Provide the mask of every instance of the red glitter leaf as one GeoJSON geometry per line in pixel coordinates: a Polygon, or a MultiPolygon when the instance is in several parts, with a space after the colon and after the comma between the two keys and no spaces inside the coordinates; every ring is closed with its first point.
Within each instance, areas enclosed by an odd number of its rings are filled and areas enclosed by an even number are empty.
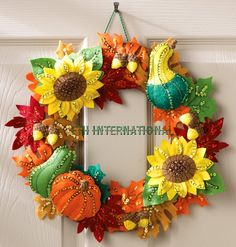
{"type": "Polygon", "coordinates": [[[12,146],[13,151],[14,150],[19,148],[22,146],[26,146],[30,145],[32,149],[32,150],[36,151],[38,144],[39,143],[34,141],[32,135],[33,129],[33,125],[38,122],[41,122],[44,118],[44,110],[45,108],[38,103],[32,96],[30,99],[30,104],[29,106],[23,105],[18,105],[16,106],[23,117],[18,116],[14,118],[7,123],[6,124],[7,127],[21,128],[23,128],[16,133],[16,138],[12,146]]]}
{"type": "Polygon", "coordinates": [[[14,117],[14,118],[5,124],[5,126],[10,127],[19,128],[23,127],[26,123],[26,119],[22,117],[14,117]]]}
{"type": "MultiPolygon", "coordinates": [[[[205,147],[206,149],[206,157],[210,159],[215,162],[219,162],[218,161],[215,155],[223,149],[229,146],[227,143],[221,141],[215,140],[221,133],[221,130],[223,126],[223,118],[220,118],[219,120],[213,121],[207,118],[203,124],[203,134],[198,137],[196,141],[197,141],[198,147],[205,147]]],[[[183,128],[175,128],[175,132],[177,136],[183,136],[187,141],[187,133],[188,127],[185,125],[183,125],[183,128]]]]}
{"type": "Polygon", "coordinates": [[[121,223],[117,220],[119,215],[123,213],[123,211],[119,203],[121,199],[121,197],[116,195],[117,196],[112,196],[108,198],[105,204],[103,204],[98,212],[94,217],[88,218],[83,220],[78,223],[77,233],[78,233],[82,232],[84,228],[89,228],[92,233],[93,231],[94,237],[98,240],[96,241],[101,242],[104,236],[105,231],[108,231],[110,227],[111,228],[119,228],[121,223]]]}

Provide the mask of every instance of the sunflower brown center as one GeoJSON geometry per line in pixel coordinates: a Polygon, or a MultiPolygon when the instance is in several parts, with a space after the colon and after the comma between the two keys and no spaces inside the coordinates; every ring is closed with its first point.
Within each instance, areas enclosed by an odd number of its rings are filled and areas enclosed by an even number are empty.
{"type": "Polygon", "coordinates": [[[62,101],[72,101],[77,99],[83,95],[85,91],[87,86],[86,79],[81,75],[77,73],[73,72],[70,72],[66,74],[61,76],[55,81],[54,86],[54,93],[57,99],[58,99],[62,101]]]}
{"type": "Polygon", "coordinates": [[[175,183],[179,183],[184,182],[192,178],[194,175],[196,171],[196,166],[194,161],[189,156],[185,155],[175,155],[170,157],[164,162],[163,167],[163,173],[167,180],[175,183]]]}

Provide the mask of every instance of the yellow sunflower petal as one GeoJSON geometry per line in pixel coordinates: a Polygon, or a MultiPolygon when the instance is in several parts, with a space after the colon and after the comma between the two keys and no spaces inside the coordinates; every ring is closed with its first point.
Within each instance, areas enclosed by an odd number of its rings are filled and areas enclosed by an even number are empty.
{"type": "Polygon", "coordinates": [[[57,100],[52,103],[48,105],[48,115],[51,115],[59,111],[61,103],[62,102],[57,100]]]}
{"type": "Polygon", "coordinates": [[[192,186],[190,182],[186,182],[187,188],[189,193],[194,194],[192,195],[197,195],[197,188],[193,186],[192,186]]]}
{"type": "Polygon", "coordinates": [[[53,89],[52,91],[49,91],[42,95],[39,101],[40,104],[48,104],[52,103],[57,100],[54,94],[54,93],[53,89]]]}
{"type": "Polygon", "coordinates": [[[53,86],[49,84],[44,84],[40,86],[38,86],[38,87],[34,89],[34,93],[35,92],[40,95],[42,95],[49,91],[52,91],[53,90],[53,86]]]}
{"type": "Polygon", "coordinates": [[[186,197],[187,193],[188,189],[187,191],[187,186],[185,182],[181,182],[183,183],[176,183],[174,184],[174,188],[176,192],[177,194],[178,192],[178,195],[182,197],[186,197]]]}
{"type": "Polygon", "coordinates": [[[172,185],[173,187],[172,182],[168,181],[165,179],[159,183],[158,190],[158,195],[162,195],[169,191],[172,187],[172,185]]]}
{"type": "Polygon", "coordinates": [[[169,149],[171,145],[170,144],[167,140],[163,139],[160,144],[160,148],[168,155],[169,155],[169,149]]]}
{"type": "Polygon", "coordinates": [[[159,177],[163,176],[163,172],[162,169],[152,169],[157,167],[152,167],[147,171],[146,175],[147,173],[147,176],[152,177],[159,177]]]}
{"type": "Polygon", "coordinates": [[[61,103],[60,110],[58,111],[61,118],[62,118],[67,115],[70,109],[70,102],[64,101],[61,103]]]}
{"type": "Polygon", "coordinates": [[[195,162],[197,169],[198,170],[202,170],[200,171],[207,170],[215,164],[210,160],[206,158],[201,158],[203,159],[200,159],[196,161],[195,162]]]}
{"type": "Polygon", "coordinates": [[[85,107],[90,108],[94,108],[95,105],[93,100],[88,101],[90,100],[84,100],[83,98],[84,105],[85,107]]]}
{"type": "Polygon", "coordinates": [[[170,146],[169,151],[170,156],[182,154],[183,150],[183,148],[181,142],[179,142],[178,138],[174,138],[170,146]]]}
{"type": "Polygon", "coordinates": [[[184,144],[184,150],[183,154],[189,156],[191,158],[192,158],[196,155],[197,149],[197,144],[195,140],[193,140],[189,141],[185,146],[184,144]]]}
{"type": "Polygon", "coordinates": [[[86,89],[86,91],[82,97],[81,95],[81,100],[82,100],[85,107],[90,108],[94,108],[94,103],[93,99],[98,97],[100,96],[98,92],[95,90],[86,89]]]}
{"type": "Polygon", "coordinates": [[[191,179],[189,179],[189,183],[194,187],[198,189],[205,189],[205,185],[203,180],[201,176],[195,173],[194,177],[191,179]]]}
{"type": "Polygon", "coordinates": [[[104,84],[100,81],[96,80],[98,81],[96,81],[92,84],[88,84],[87,87],[88,85],[88,89],[95,89],[95,90],[100,88],[104,86],[104,84]]]}
{"type": "Polygon", "coordinates": [[[165,151],[160,148],[156,147],[154,149],[154,154],[157,160],[161,160],[159,161],[164,162],[169,156],[165,151]]]}
{"type": "Polygon", "coordinates": [[[90,71],[92,72],[84,73],[83,75],[86,80],[88,85],[93,85],[101,76],[103,72],[101,71],[90,71]]]}
{"type": "Polygon", "coordinates": [[[81,56],[78,57],[74,60],[75,72],[80,73],[78,74],[83,74],[85,70],[85,65],[84,58],[81,56]]]}
{"type": "Polygon", "coordinates": [[[57,76],[58,77],[65,74],[69,72],[73,72],[75,70],[74,65],[71,59],[67,56],[65,56],[62,60],[58,60],[55,64],[55,69],[57,76]]]}
{"type": "Polygon", "coordinates": [[[163,176],[159,178],[150,178],[149,182],[148,180],[148,185],[151,186],[156,186],[163,182],[164,179],[165,181],[165,177],[163,176]]]}
{"type": "Polygon", "coordinates": [[[86,74],[91,72],[93,68],[93,62],[94,61],[90,60],[86,62],[85,65],[85,69],[83,73],[86,74]]]}
{"type": "Polygon", "coordinates": [[[75,115],[75,113],[71,108],[67,115],[67,120],[72,121],[75,115]]]}
{"type": "Polygon", "coordinates": [[[196,153],[194,157],[193,158],[194,161],[196,161],[203,158],[204,157],[206,152],[206,148],[198,148],[196,153]]]}
{"type": "Polygon", "coordinates": [[[197,174],[204,180],[210,180],[211,178],[208,172],[206,171],[196,171],[196,175],[197,174]]]}
{"type": "Polygon", "coordinates": [[[167,192],[167,196],[169,200],[172,200],[176,194],[176,189],[175,191],[173,184],[172,186],[167,192]]]}
{"type": "Polygon", "coordinates": [[[55,80],[56,79],[52,77],[48,77],[47,75],[42,74],[38,76],[39,81],[44,85],[44,84],[48,84],[52,86],[53,86],[53,84],[55,80]]]}
{"type": "Polygon", "coordinates": [[[64,63],[64,67],[67,67],[67,68],[64,69],[67,70],[68,67],[68,70],[70,72],[74,72],[75,71],[75,67],[73,62],[69,56],[67,54],[66,57],[65,55],[63,59],[62,59],[64,63]]]}
{"type": "Polygon", "coordinates": [[[187,143],[188,142],[184,139],[185,138],[181,136],[179,139],[179,141],[182,145],[184,147],[187,143]]]}
{"type": "Polygon", "coordinates": [[[157,159],[157,157],[153,155],[149,155],[148,154],[147,159],[150,165],[157,167],[161,169],[163,165],[163,160],[161,159],[157,159]]]}
{"type": "Polygon", "coordinates": [[[77,115],[81,110],[81,109],[83,106],[83,101],[80,99],[76,99],[78,100],[72,101],[70,102],[71,106],[71,108],[77,115]]]}
{"type": "Polygon", "coordinates": [[[44,68],[44,75],[45,73],[46,77],[51,78],[54,80],[56,80],[57,76],[57,74],[55,70],[56,69],[48,68],[44,68]]]}

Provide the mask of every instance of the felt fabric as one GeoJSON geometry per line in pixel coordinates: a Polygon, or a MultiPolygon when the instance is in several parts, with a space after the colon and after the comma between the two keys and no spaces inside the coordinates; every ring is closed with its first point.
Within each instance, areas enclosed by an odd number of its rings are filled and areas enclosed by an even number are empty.
{"type": "Polygon", "coordinates": [[[192,112],[195,112],[198,116],[201,122],[203,122],[205,118],[212,118],[213,115],[216,111],[216,104],[215,99],[211,98],[211,94],[213,90],[212,77],[208,78],[200,79],[198,79],[195,84],[191,78],[186,79],[188,80],[189,89],[189,93],[185,100],[184,105],[190,108],[192,112]]]}
{"type": "Polygon", "coordinates": [[[167,142],[166,140],[162,140],[160,147],[155,147],[154,151],[154,155],[146,156],[151,166],[151,167],[147,172],[148,179],[146,182],[144,190],[144,202],[145,206],[154,205],[157,203],[162,203],[166,200],[172,200],[176,195],[183,198],[187,196],[187,192],[196,196],[199,190],[203,191],[207,189],[206,184],[211,178],[209,169],[215,164],[210,160],[205,158],[206,148],[198,148],[196,140],[193,140],[188,142],[182,137],[178,138],[174,138],[171,143],[167,142]],[[176,164],[180,164],[179,170],[175,170],[174,173],[181,174],[187,170],[183,166],[186,161],[181,157],[185,157],[187,156],[194,162],[195,168],[193,175],[189,179],[188,174],[184,175],[182,182],[176,182],[168,177],[165,173],[165,167],[172,156],[178,159],[170,166],[174,168],[176,164]],[[156,196],[159,200],[154,200],[156,196]],[[183,165],[181,167],[181,161],[183,165]]]}
{"type": "Polygon", "coordinates": [[[33,168],[30,174],[29,181],[32,190],[37,193],[41,195],[44,198],[48,198],[50,193],[52,184],[55,177],[70,170],[75,160],[76,156],[74,151],[69,150],[66,146],[61,146],[54,151],[52,156],[45,162],[39,166],[33,168]]]}
{"type": "Polygon", "coordinates": [[[37,77],[40,83],[38,85],[33,91],[41,96],[39,102],[44,105],[48,105],[48,115],[52,115],[58,113],[62,119],[64,117],[71,121],[75,118],[83,106],[90,108],[94,108],[94,101],[92,101],[100,95],[96,90],[100,88],[104,85],[99,80],[103,73],[102,71],[97,70],[93,70],[93,59],[86,61],[82,55],[77,55],[71,56],[66,55],[62,59],[55,62],[46,58],[42,58],[31,60],[34,76],[37,77]],[[64,99],[60,98],[59,95],[64,95],[70,96],[78,92],[75,90],[80,90],[80,88],[69,87],[72,83],[73,78],[67,77],[73,74],[76,80],[77,79],[83,80],[85,89],[81,96],[69,100],[68,97],[64,99]],[[55,85],[60,85],[60,87],[55,87],[55,85]]]}
{"type": "Polygon", "coordinates": [[[32,169],[37,166],[47,161],[52,154],[52,148],[48,145],[43,142],[39,142],[39,146],[34,154],[30,146],[28,146],[21,156],[13,156],[12,158],[16,163],[18,167],[22,168],[22,171],[17,175],[24,177],[28,177],[32,169]]]}
{"type": "Polygon", "coordinates": [[[91,176],[86,175],[79,171],[70,171],[72,172],[62,174],[57,177],[54,182],[52,188],[51,194],[50,196],[55,206],[59,213],[70,218],[71,220],[76,221],[80,221],[86,218],[94,217],[99,210],[101,205],[100,197],[101,199],[101,193],[99,187],[95,183],[91,176]]]}
{"type": "Polygon", "coordinates": [[[146,90],[146,94],[149,101],[156,107],[164,110],[168,110],[178,108],[185,100],[188,94],[188,83],[186,79],[181,74],[177,74],[174,70],[170,68],[169,60],[173,54],[173,49],[167,41],[154,47],[150,55],[150,66],[149,77],[147,83],[146,90]]]}
{"type": "Polygon", "coordinates": [[[163,110],[158,108],[154,108],[153,111],[153,121],[156,122],[161,122],[165,125],[163,125],[163,131],[164,129],[167,133],[169,138],[170,137],[175,135],[175,129],[177,125],[180,121],[180,117],[184,114],[188,113],[190,110],[190,108],[183,106],[181,106],[177,108],[172,110],[163,110]]]}
{"type": "Polygon", "coordinates": [[[80,221],[78,224],[77,232],[79,233],[83,231],[85,228],[89,228],[98,242],[102,241],[104,237],[105,231],[113,231],[117,229],[121,230],[122,229],[123,231],[123,223],[120,218],[119,216],[123,213],[123,211],[120,204],[119,203],[121,199],[121,196],[117,195],[112,195],[112,196],[108,198],[106,202],[102,205],[97,214],[93,217],[80,221]]]}
{"type": "Polygon", "coordinates": [[[101,192],[101,200],[104,204],[110,195],[109,187],[108,185],[103,183],[102,181],[106,175],[101,169],[100,164],[95,164],[97,165],[89,165],[87,171],[84,170],[82,166],[78,165],[74,166],[74,170],[79,170],[83,172],[85,174],[91,176],[94,180],[96,184],[99,188],[101,192]]]}
{"type": "MultiPolygon", "coordinates": [[[[208,119],[206,119],[204,123],[202,125],[203,132],[196,140],[199,148],[200,147],[205,147],[206,149],[206,157],[215,162],[219,162],[216,156],[221,150],[229,146],[230,145],[225,142],[217,140],[217,137],[222,133],[222,129],[224,120],[224,118],[221,118],[215,121],[208,119]]],[[[178,127],[175,128],[175,132],[177,136],[182,136],[186,139],[187,139],[187,135],[188,127],[184,124],[182,128],[178,127]]]]}
{"type": "Polygon", "coordinates": [[[178,215],[183,214],[188,215],[190,213],[189,206],[193,204],[197,204],[202,207],[207,206],[208,204],[204,195],[200,194],[201,195],[188,195],[188,196],[184,198],[180,198],[179,196],[178,200],[174,204],[177,209],[177,213],[178,215]]]}
{"type": "Polygon", "coordinates": [[[18,149],[23,146],[27,147],[29,144],[31,147],[32,151],[36,152],[39,143],[34,141],[32,134],[33,132],[33,125],[38,122],[41,122],[44,118],[45,112],[45,108],[38,103],[32,96],[30,99],[30,104],[29,106],[23,105],[16,105],[17,109],[18,109],[21,116],[19,116],[15,117],[4,125],[8,127],[21,128],[16,134],[16,137],[13,143],[12,148],[14,150],[18,149]]]}
{"type": "Polygon", "coordinates": [[[143,179],[137,182],[133,181],[132,180],[129,186],[125,188],[121,187],[118,182],[114,181],[111,181],[110,187],[110,191],[111,195],[120,195],[122,196],[122,200],[121,202],[122,208],[126,213],[140,211],[143,206],[143,198],[142,196],[144,181],[143,179]]]}
{"type": "Polygon", "coordinates": [[[47,216],[50,220],[54,219],[57,214],[56,208],[55,207],[50,199],[39,197],[41,196],[36,196],[34,199],[38,204],[35,211],[38,218],[42,220],[46,218],[47,216]]]}
{"type": "Polygon", "coordinates": [[[108,101],[113,101],[119,104],[123,103],[121,98],[119,94],[119,90],[124,89],[141,88],[145,88],[145,84],[147,79],[148,71],[148,64],[149,58],[147,48],[139,44],[135,38],[134,38],[127,42],[123,41],[122,35],[114,34],[114,36],[107,34],[99,34],[99,41],[102,48],[103,60],[103,65],[101,69],[105,73],[101,80],[104,86],[98,90],[100,97],[96,98],[95,101],[102,110],[107,100],[108,101]],[[127,59],[124,63],[124,66],[118,66],[115,70],[112,67],[113,60],[117,54],[119,54],[127,59]],[[132,72],[133,65],[129,64],[135,56],[138,67],[132,72]]]}

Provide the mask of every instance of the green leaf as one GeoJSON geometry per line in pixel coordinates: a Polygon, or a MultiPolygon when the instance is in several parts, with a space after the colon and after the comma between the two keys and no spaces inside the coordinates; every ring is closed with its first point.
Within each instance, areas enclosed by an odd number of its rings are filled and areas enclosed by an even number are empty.
{"type": "Polygon", "coordinates": [[[30,61],[32,66],[33,73],[35,78],[38,79],[38,75],[42,74],[43,72],[44,74],[44,68],[54,68],[54,66],[56,62],[54,59],[48,58],[37,58],[39,59],[34,59],[30,61]]]}
{"type": "Polygon", "coordinates": [[[222,179],[216,172],[213,167],[209,169],[208,172],[210,174],[211,180],[207,181],[205,181],[205,189],[203,190],[199,190],[199,192],[204,194],[207,195],[213,195],[224,192],[224,183],[222,179]]]}
{"type": "Polygon", "coordinates": [[[93,64],[93,70],[98,70],[102,67],[103,63],[103,59],[102,50],[100,46],[95,46],[97,47],[90,48],[86,48],[81,51],[81,53],[86,61],[92,60],[93,64]]]}
{"type": "Polygon", "coordinates": [[[195,84],[191,79],[187,78],[189,85],[189,94],[186,99],[184,105],[190,108],[192,111],[197,113],[200,120],[202,123],[205,119],[205,117],[211,118],[216,111],[216,107],[215,100],[211,98],[210,97],[211,92],[213,91],[212,78],[213,77],[211,77],[203,79],[199,79],[195,84]]]}
{"type": "Polygon", "coordinates": [[[148,183],[149,179],[150,181],[150,177],[146,176],[144,188],[143,194],[144,206],[151,206],[161,204],[168,200],[168,198],[166,194],[162,195],[161,196],[157,194],[158,186],[149,186],[148,183]]]}

